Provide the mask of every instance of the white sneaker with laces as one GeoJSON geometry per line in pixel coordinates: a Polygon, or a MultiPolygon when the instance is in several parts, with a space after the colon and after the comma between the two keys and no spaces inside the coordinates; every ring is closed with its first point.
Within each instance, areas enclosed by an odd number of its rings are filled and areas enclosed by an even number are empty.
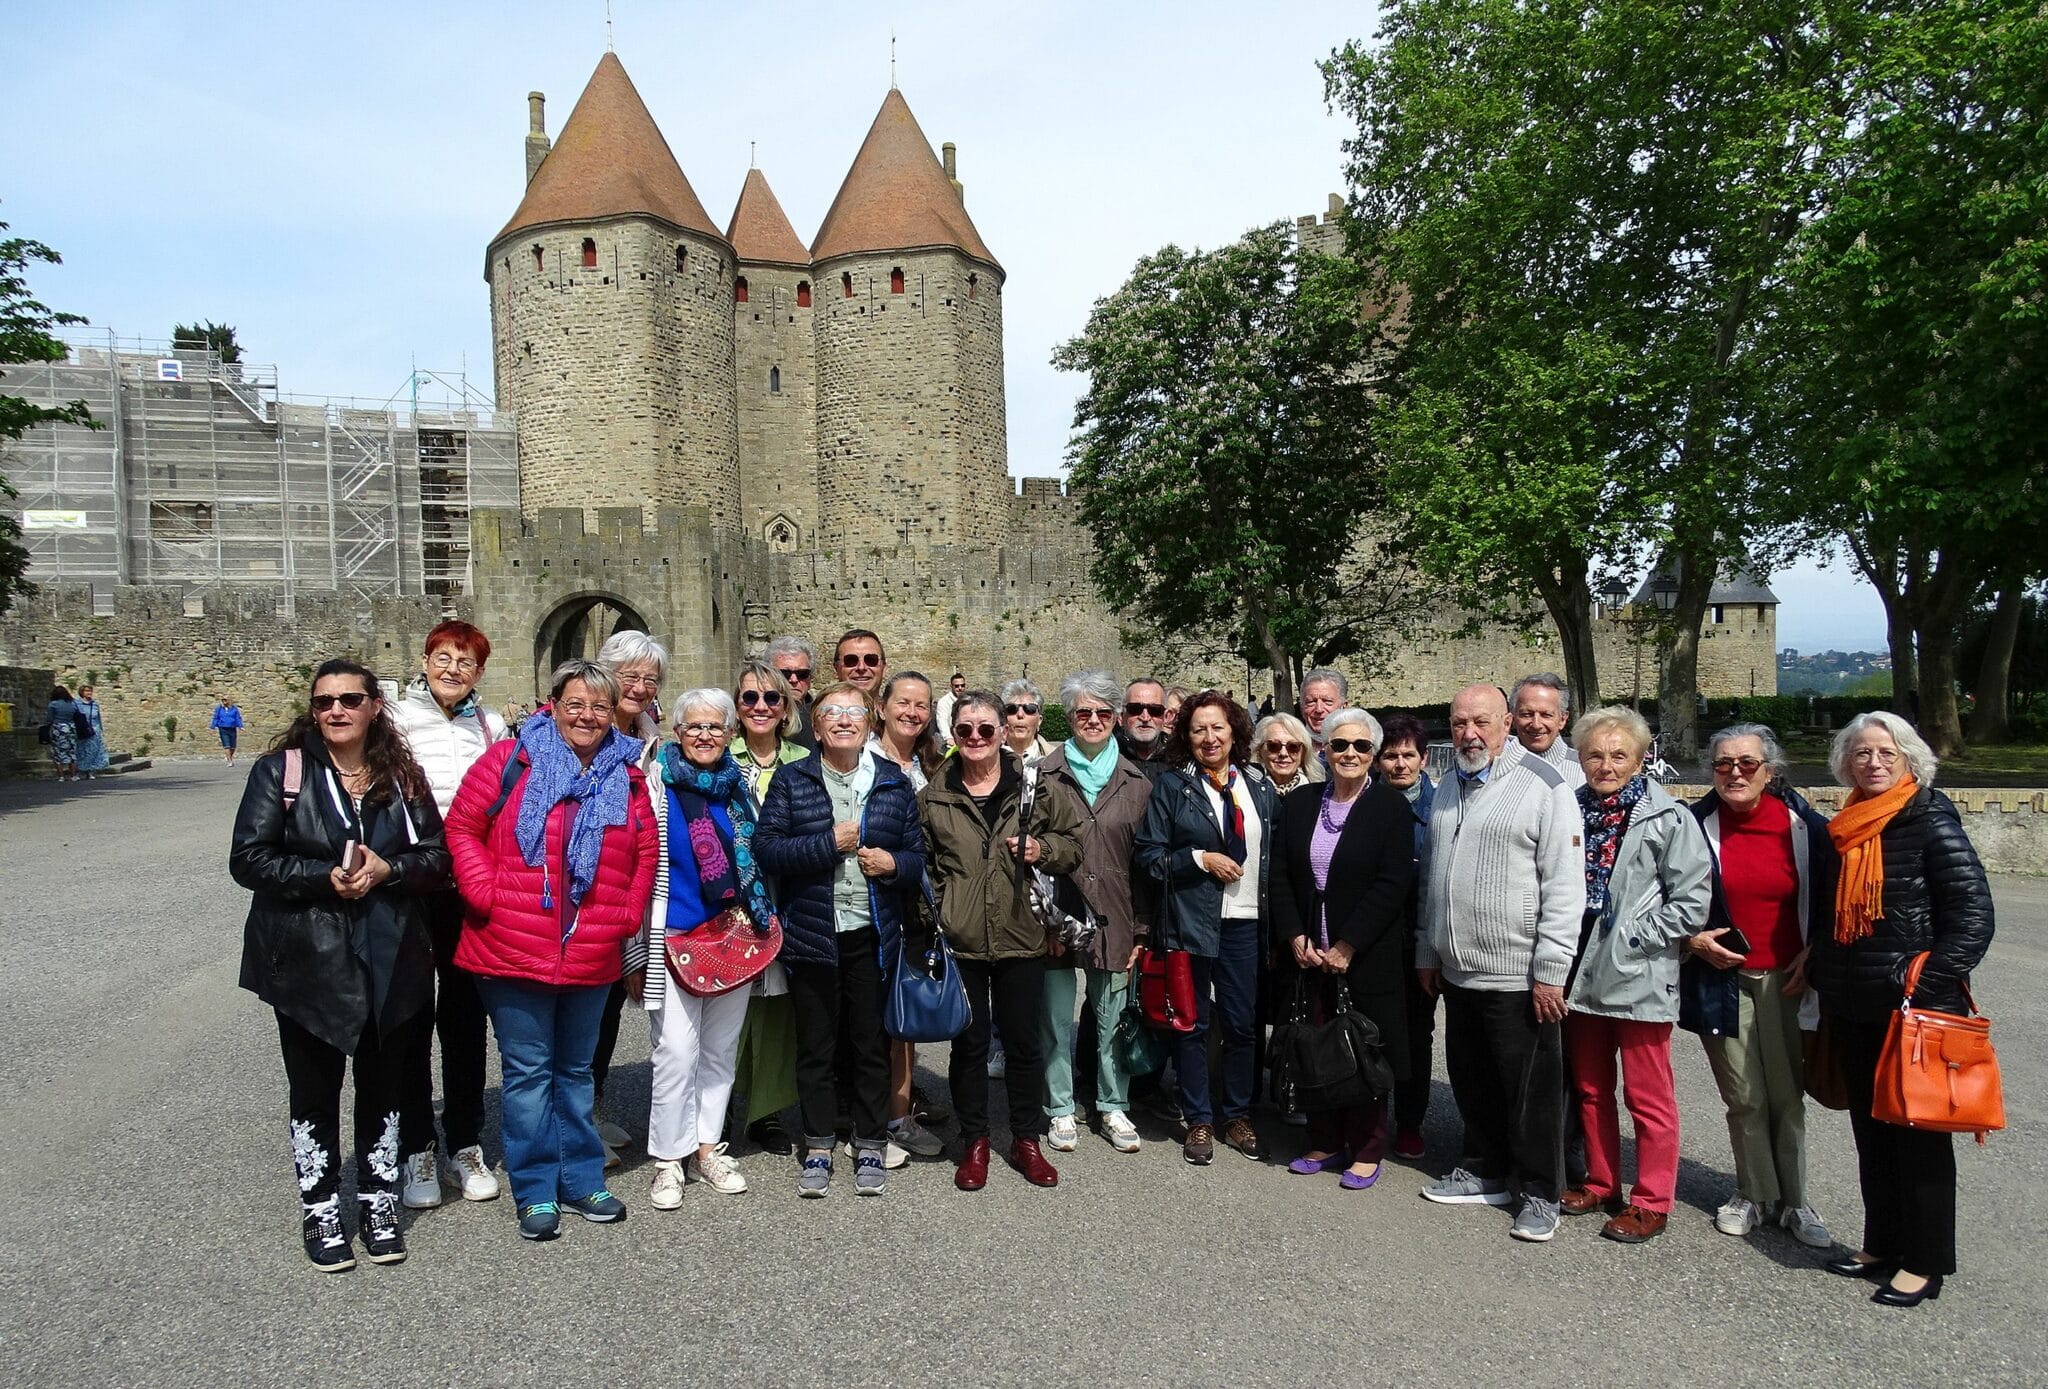
{"type": "Polygon", "coordinates": [[[667,1211],[678,1209],[683,1201],[686,1178],[683,1163],[672,1160],[657,1160],[650,1188],[649,1202],[654,1209],[667,1211]]]}
{"type": "Polygon", "coordinates": [[[1102,1131],[1116,1151],[1124,1153],[1140,1151],[1141,1141],[1138,1131],[1125,1112],[1118,1110],[1104,1112],[1101,1122],[1102,1131]]]}
{"type": "Polygon", "coordinates": [[[500,1184],[478,1145],[471,1145],[449,1155],[447,1165],[449,1173],[459,1187],[465,1201],[480,1202],[496,1199],[500,1193],[500,1184]]]}
{"type": "Polygon", "coordinates": [[[409,1209],[425,1209],[437,1207],[442,1204],[443,1198],[434,1149],[430,1148],[410,1155],[406,1158],[402,1195],[403,1205],[409,1209]]]}
{"type": "Polygon", "coordinates": [[[1782,1227],[1790,1231],[1801,1244],[1814,1248],[1830,1248],[1833,1243],[1832,1236],[1811,1206],[1787,1207],[1782,1208],[1779,1220],[1782,1227]]]}
{"type": "Polygon", "coordinates": [[[889,1136],[895,1145],[919,1157],[936,1157],[944,1152],[944,1142],[940,1137],[922,1126],[914,1116],[909,1116],[890,1126],[889,1136]]]}
{"type": "Polygon", "coordinates": [[[1059,1152],[1072,1152],[1077,1148],[1078,1134],[1076,1120],[1072,1114],[1051,1117],[1045,1146],[1059,1152]]]}
{"type": "Polygon", "coordinates": [[[747,1189],[747,1180],[727,1153],[728,1144],[721,1142],[707,1155],[700,1152],[694,1160],[696,1179],[721,1194],[730,1195],[744,1193],[747,1189]]]}
{"type": "Polygon", "coordinates": [[[1737,1237],[1744,1236],[1759,1224],[1759,1213],[1755,1204],[1737,1193],[1718,1209],[1715,1218],[1716,1228],[1723,1234],[1737,1237]]]}

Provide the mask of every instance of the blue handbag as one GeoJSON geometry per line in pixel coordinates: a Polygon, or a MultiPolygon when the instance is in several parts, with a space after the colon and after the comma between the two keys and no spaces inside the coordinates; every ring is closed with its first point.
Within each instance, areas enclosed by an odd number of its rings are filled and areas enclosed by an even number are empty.
{"type": "Polygon", "coordinates": [[[918,913],[913,902],[911,916],[918,917],[919,935],[928,934],[928,944],[921,951],[913,946],[907,928],[888,989],[883,1018],[884,1030],[895,1039],[913,1042],[948,1042],[963,1033],[971,1019],[970,1004],[941,926],[937,906],[928,875],[920,883],[924,912],[918,913]]]}

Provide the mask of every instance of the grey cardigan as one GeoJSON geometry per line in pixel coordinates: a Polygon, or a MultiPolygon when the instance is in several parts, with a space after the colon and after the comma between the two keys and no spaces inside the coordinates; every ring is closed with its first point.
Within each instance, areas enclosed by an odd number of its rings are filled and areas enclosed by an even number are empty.
{"type": "Polygon", "coordinates": [[[1655,1023],[1676,1022],[1679,1011],[1678,983],[1683,941],[1704,927],[1712,900],[1711,857],[1706,838],[1693,815],[1652,779],[1633,810],[1621,839],[1609,884],[1608,905],[1591,926],[1567,1000],[1571,1011],[1655,1023]]]}

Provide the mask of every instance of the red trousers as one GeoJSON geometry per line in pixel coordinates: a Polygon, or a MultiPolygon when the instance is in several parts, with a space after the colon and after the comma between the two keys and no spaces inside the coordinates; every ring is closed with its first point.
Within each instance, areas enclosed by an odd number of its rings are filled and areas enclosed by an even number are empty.
{"type": "Polygon", "coordinates": [[[1673,1024],[1610,1018],[1573,1012],[1565,1018],[1571,1069],[1586,1140],[1587,1189],[1596,1196],[1607,1197],[1620,1193],[1620,1138],[1617,1099],[1617,1067],[1637,1139],[1637,1179],[1630,1200],[1647,1211],[1669,1213],[1673,1204],[1679,1157],[1679,1119],[1669,1053],[1673,1024]]]}

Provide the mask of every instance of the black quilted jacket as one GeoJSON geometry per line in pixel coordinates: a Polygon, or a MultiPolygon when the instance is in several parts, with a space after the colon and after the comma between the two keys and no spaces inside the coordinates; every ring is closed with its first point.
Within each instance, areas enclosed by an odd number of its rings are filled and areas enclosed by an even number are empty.
{"type": "Polygon", "coordinates": [[[1815,923],[1809,973],[1825,1014],[1864,1021],[1881,1021],[1901,1002],[1906,964],[1920,951],[1932,952],[1915,1005],[1946,1011],[1964,1012],[1961,986],[1987,952],[1994,933],[1994,912],[1988,881],[1952,802],[1940,792],[1929,788],[1921,790],[1880,834],[1884,861],[1883,916],[1874,923],[1872,934],[1846,947],[1835,942],[1831,923],[1815,923]]]}

